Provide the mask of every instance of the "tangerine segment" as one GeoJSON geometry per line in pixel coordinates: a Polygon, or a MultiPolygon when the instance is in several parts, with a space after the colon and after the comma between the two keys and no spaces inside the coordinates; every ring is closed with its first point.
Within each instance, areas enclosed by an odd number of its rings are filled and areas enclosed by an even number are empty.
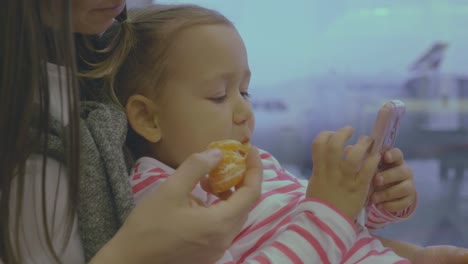
{"type": "Polygon", "coordinates": [[[209,144],[208,149],[217,148],[221,149],[222,151],[226,150],[226,151],[230,150],[231,151],[237,151],[241,148],[243,144],[241,142],[234,140],[223,140],[219,141],[216,141],[209,144]]]}
{"type": "Polygon", "coordinates": [[[212,190],[216,193],[224,192],[237,185],[243,180],[246,169],[246,163],[245,158],[250,145],[249,143],[243,144],[234,140],[224,140],[211,143],[207,149],[218,148],[223,152],[223,158],[217,166],[209,173],[209,182],[212,190]]]}

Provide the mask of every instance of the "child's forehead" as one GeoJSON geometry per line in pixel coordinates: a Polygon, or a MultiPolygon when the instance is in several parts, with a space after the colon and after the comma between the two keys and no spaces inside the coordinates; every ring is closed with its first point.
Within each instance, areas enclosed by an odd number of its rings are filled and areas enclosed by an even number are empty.
{"type": "Polygon", "coordinates": [[[208,25],[194,25],[182,30],[173,36],[170,40],[168,52],[175,57],[197,56],[205,59],[211,59],[224,56],[222,55],[230,51],[239,50],[243,51],[245,47],[243,40],[234,27],[222,24],[210,24],[208,25]]]}
{"type": "Polygon", "coordinates": [[[222,25],[195,26],[190,32],[189,30],[174,39],[174,44],[170,46],[166,59],[167,63],[168,71],[174,74],[185,76],[198,79],[202,81],[209,81],[215,79],[227,79],[239,76],[250,76],[250,74],[245,47],[242,40],[235,29],[231,27],[222,25]]]}
{"type": "Polygon", "coordinates": [[[248,68],[244,70],[230,71],[199,71],[200,74],[185,74],[185,72],[179,71],[173,72],[167,80],[171,83],[180,83],[191,84],[183,86],[188,86],[199,89],[204,90],[208,90],[215,86],[218,87],[218,84],[226,84],[236,82],[249,83],[251,76],[251,72],[248,68]]]}

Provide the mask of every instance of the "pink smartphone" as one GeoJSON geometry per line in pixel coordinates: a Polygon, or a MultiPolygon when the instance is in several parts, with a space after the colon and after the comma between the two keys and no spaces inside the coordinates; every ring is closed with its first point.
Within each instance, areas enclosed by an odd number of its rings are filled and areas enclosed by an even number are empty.
{"type": "Polygon", "coordinates": [[[381,107],[379,111],[371,134],[371,138],[374,139],[374,143],[369,153],[371,155],[378,152],[382,154],[393,147],[395,143],[396,137],[398,133],[400,125],[400,120],[405,112],[406,108],[403,102],[398,100],[392,100],[387,102],[381,107]]]}
{"type": "MultiPolygon", "coordinates": [[[[400,121],[404,114],[406,110],[405,104],[401,101],[397,100],[392,100],[385,103],[380,109],[377,116],[374,126],[372,130],[371,137],[374,141],[373,145],[371,149],[368,154],[369,156],[375,153],[379,152],[383,154],[394,146],[399,129],[400,125],[400,121]]],[[[371,195],[373,191],[372,184],[369,191],[369,195],[371,195]]],[[[379,164],[378,172],[382,169],[382,165],[379,164]]],[[[366,203],[369,203],[369,199],[366,203]]]]}

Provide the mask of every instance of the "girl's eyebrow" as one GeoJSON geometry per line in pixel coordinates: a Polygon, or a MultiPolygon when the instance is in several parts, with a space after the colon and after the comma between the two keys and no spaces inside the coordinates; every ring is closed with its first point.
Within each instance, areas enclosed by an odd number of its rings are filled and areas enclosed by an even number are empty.
{"type": "MultiPolygon", "coordinates": [[[[230,83],[234,79],[238,76],[238,72],[234,71],[214,71],[201,77],[197,83],[197,87],[202,88],[193,90],[196,91],[212,91],[213,88],[220,89],[226,89],[226,85],[230,83]],[[216,85],[218,84],[224,84],[222,85],[216,85]]],[[[246,69],[246,70],[242,72],[241,81],[242,85],[248,85],[251,77],[251,73],[250,69],[246,69]]]]}
{"type": "MultiPolygon", "coordinates": [[[[228,81],[232,79],[238,75],[238,72],[234,71],[220,71],[216,72],[213,72],[207,75],[206,78],[203,78],[203,82],[210,82],[218,80],[221,80],[228,81]]],[[[248,69],[242,73],[241,79],[243,80],[246,79],[250,79],[251,75],[251,71],[248,69]]]]}

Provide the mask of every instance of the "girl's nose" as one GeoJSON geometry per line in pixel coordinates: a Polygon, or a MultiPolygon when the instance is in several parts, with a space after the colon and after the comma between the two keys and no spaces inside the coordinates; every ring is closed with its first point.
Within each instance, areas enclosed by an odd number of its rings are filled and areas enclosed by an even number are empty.
{"type": "Polygon", "coordinates": [[[235,124],[240,125],[248,121],[253,115],[253,111],[250,102],[243,97],[241,96],[240,100],[236,103],[235,109],[233,115],[233,120],[235,124]]]}

